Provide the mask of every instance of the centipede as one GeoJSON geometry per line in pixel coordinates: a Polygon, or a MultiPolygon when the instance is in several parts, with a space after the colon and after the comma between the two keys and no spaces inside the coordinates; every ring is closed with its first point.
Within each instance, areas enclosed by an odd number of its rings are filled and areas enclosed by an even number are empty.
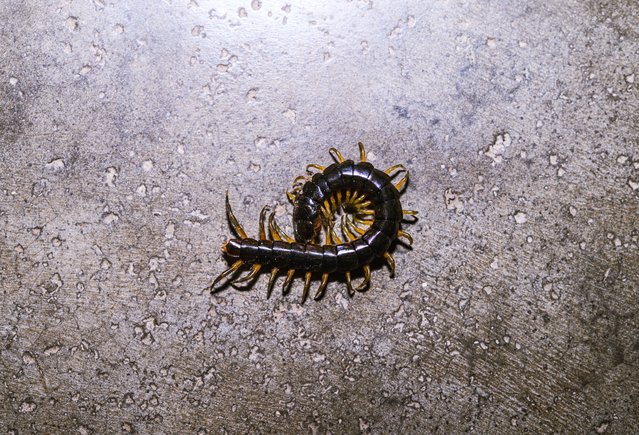
{"type": "Polygon", "coordinates": [[[313,297],[316,301],[323,297],[331,274],[344,274],[349,296],[367,290],[371,281],[371,262],[382,257],[389,267],[391,277],[395,276],[396,262],[389,250],[394,241],[400,238],[412,247],[413,237],[402,229],[402,224],[415,222],[418,211],[402,208],[400,197],[408,184],[409,172],[403,164],[395,164],[384,170],[377,169],[368,161],[364,145],[359,142],[359,161],[348,160],[335,148],[330,148],[329,153],[334,162],[327,166],[311,164],[306,166],[307,175],[296,177],[291,188],[286,194],[293,207],[292,218],[294,237],[287,235],[275,220],[275,212],[265,205],[260,212],[258,238],[250,238],[233,213],[227,190],[225,203],[228,222],[238,238],[231,238],[223,244],[222,251],[229,261],[230,267],[218,275],[209,287],[212,294],[223,279],[235,287],[241,284],[249,285],[265,269],[271,268],[267,289],[267,299],[271,296],[275,282],[281,273],[286,275],[281,289],[286,295],[297,271],[304,272],[304,282],[301,303],[307,301],[313,276],[320,276],[320,283],[313,297]],[[363,278],[358,285],[353,286],[353,274],[361,270],[363,278]],[[247,266],[249,272],[240,276],[247,266]]]}

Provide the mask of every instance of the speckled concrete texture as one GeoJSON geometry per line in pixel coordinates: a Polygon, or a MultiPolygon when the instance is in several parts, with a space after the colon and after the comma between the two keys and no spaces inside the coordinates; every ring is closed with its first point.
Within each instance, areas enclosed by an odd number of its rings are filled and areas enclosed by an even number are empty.
{"type": "Polygon", "coordinates": [[[5,433],[508,433],[638,433],[639,426],[639,3],[627,0],[539,1],[204,1],[27,1],[5,0],[0,5],[0,432],[5,433]],[[420,211],[420,221],[405,228],[415,237],[414,247],[396,246],[397,275],[390,279],[386,267],[375,268],[371,289],[350,299],[341,280],[330,282],[325,298],[300,305],[300,279],[286,297],[278,290],[267,300],[265,275],[248,292],[228,288],[211,296],[205,289],[226,266],[219,247],[231,234],[224,212],[224,193],[228,189],[239,220],[255,236],[260,208],[267,204],[277,211],[277,220],[290,231],[291,207],[283,194],[308,163],[328,163],[331,145],[355,158],[358,140],[366,144],[377,167],[404,162],[412,176],[402,204],[420,211]]]}

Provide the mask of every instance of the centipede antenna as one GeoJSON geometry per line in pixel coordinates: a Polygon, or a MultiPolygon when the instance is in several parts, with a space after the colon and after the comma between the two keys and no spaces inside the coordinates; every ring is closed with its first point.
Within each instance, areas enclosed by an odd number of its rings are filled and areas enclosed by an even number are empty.
{"type": "Polygon", "coordinates": [[[351,275],[350,271],[346,271],[348,272],[345,272],[345,275],[347,283],[348,292],[350,297],[354,296],[355,292],[353,288],[351,279],[351,275]]]}
{"type": "Polygon", "coordinates": [[[269,210],[269,206],[264,206],[261,211],[260,213],[259,222],[259,239],[262,240],[266,240],[266,234],[265,227],[266,215],[269,210]]]}
{"type": "Polygon", "coordinates": [[[400,237],[405,238],[408,242],[411,247],[413,243],[413,239],[412,236],[408,233],[404,231],[400,230],[398,230],[398,232],[397,236],[400,237]]]}
{"type": "Polygon", "coordinates": [[[405,166],[402,164],[397,164],[393,166],[392,166],[385,170],[383,172],[390,176],[392,178],[398,174],[402,172],[405,172],[406,170],[405,166]],[[391,175],[391,174],[396,171],[397,171],[395,174],[391,175]]]}
{"type": "Polygon", "coordinates": [[[360,161],[362,162],[366,162],[366,153],[364,145],[362,142],[359,142],[358,145],[360,153],[360,161]]]}
{"type": "Polygon", "coordinates": [[[368,286],[370,282],[371,276],[371,272],[370,267],[369,265],[365,265],[364,267],[363,265],[364,278],[363,282],[355,289],[357,292],[361,292],[365,290],[368,286]]]}
{"type": "Polygon", "coordinates": [[[250,281],[257,276],[261,268],[261,264],[255,263],[251,268],[248,274],[247,275],[232,282],[231,284],[235,286],[235,285],[250,281]]]}
{"type": "Polygon", "coordinates": [[[409,176],[409,172],[407,170],[404,176],[395,186],[395,188],[397,189],[400,193],[405,186],[408,180],[409,176]]]}
{"type": "Polygon", "coordinates": [[[236,218],[232,211],[229,199],[228,190],[226,193],[226,207],[227,217],[233,229],[240,238],[244,239],[248,237],[242,226],[239,223],[236,218]]]}
{"type": "Polygon", "coordinates": [[[301,304],[303,304],[306,300],[308,296],[311,283],[312,272],[308,271],[305,274],[305,280],[301,304]]]}
{"type": "Polygon", "coordinates": [[[389,252],[385,252],[383,256],[387,263],[390,269],[390,276],[394,278],[395,272],[395,265],[396,267],[395,261],[393,257],[389,252]]]}
{"type": "Polygon", "coordinates": [[[319,300],[323,295],[325,291],[328,282],[329,274],[327,273],[323,273],[321,278],[321,282],[319,287],[315,294],[314,299],[315,300],[319,300]]]}
{"type": "Polygon", "coordinates": [[[238,260],[234,262],[232,266],[220,274],[213,282],[209,288],[212,294],[216,284],[224,278],[235,273],[243,264],[243,260],[238,260]]]}
{"type": "Polygon", "coordinates": [[[270,298],[276,278],[277,274],[279,271],[279,269],[274,267],[271,272],[268,283],[267,288],[267,299],[270,298]]]}
{"type": "Polygon", "coordinates": [[[308,169],[313,168],[318,170],[321,172],[323,172],[326,168],[327,167],[317,164],[308,164],[306,168],[306,171],[310,173],[311,171],[308,169]]]}
{"type": "Polygon", "coordinates": [[[291,283],[294,275],[295,271],[294,269],[290,269],[287,273],[287,275],[282,287],[283,296],[287,293],[287,290],[291,283]]]}
{"type": "Polygon", "coordinates": [[[334,159],[339,163],[341,163],[345,161],[344,157],[342,155],[336,148],[332,147],[329,149],[329,153],[333,159],[334,159]]]}

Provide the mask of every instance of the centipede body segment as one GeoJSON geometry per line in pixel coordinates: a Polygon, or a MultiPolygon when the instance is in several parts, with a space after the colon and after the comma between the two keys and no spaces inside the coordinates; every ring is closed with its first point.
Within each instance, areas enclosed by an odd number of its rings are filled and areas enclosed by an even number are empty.
{"type": "Polygon", "coordinates": [[[302,303],[307,299],[313,274],[321,274],[321,281],[314,298],[321,298],[327,285],[330,273],[344,272],[350,296],[367,288],[371,278],[370,263],[378,257],[384,257],[394,276],[395,262],[388,250],[392,242],[398,237],[403,237],[412,245],[412,237],[400,228],[405,215],[416,215],[417,211],[401,209],[400,194],[408,180],[408,172],[402,164],[392,166],[384,171],[378,169],[366,160],[366,152],[363,144],[359,142],[360,158],[358,162],[347,160],[334,147],[328,151],[336,162],[326,167],[316,164],[307,165],[307,171],[314,169],[320,171],[311,175],[298,177],[294,182],[293,190],[286,193],[294,206],[293,217],[295,239],[284,233],[274,218],[275,213],[264,207],[260,214],[258,239],[249,238],[233,213],[227,193],[226,206],[228,220],[239,238],[228,240],[223,246],[224,253],[234,261],[230,267],[216,278],[210,287],[212,292],[217,283],[228,276],[232,277],[244,266],[251,266],[247,275],[230,282],[235,285],[253,280],[263,268],[272,268],[266,294],[270,295],[279,272],[287,271],[282,290],[287,291],[296,271],[304,271],[304,285],[302,303]],[[362,268],[364,277],[359,286],[353,288],[351,272],[362,268]],[[401,173],[405,175],[395,184],[394,177],[401,173]],[[342,238],[334,229],[338,225],[342,238]]]}

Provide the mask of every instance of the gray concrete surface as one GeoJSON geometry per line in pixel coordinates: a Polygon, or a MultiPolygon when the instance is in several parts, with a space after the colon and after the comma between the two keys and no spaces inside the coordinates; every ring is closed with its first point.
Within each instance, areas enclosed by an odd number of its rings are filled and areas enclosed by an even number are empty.
{"type": "Polygon", "coordinates": [[[322,2],[274,1],[3,1],[0,11],[0,433],[553,433],[638,433],[639,395],[639,205],[639,3],[632,1],[334,1],[322,2]],[[228,188],[238,217],[255,235],[259,210],[264,203],[276,207],[279,221],[290,228],[290,212],[284,191],[309,162],[328,163],[327,147],[336,146],[352,157],[360,140],[367,144],[378,167],[404,162],[413,174],[403,205],[419,210],[422,218],[408,229],[416,239],[413,250],[396,247],[397,276],[391,280],[385,267],[374,271],[372,289],[349,299],[342,282],[331,282],[324,300],[299,306],[300,280],[289,295],[265,298],[266,276],[245,292],[228,289],[212,296],[202,291],[225,266],[219,247],[230,234],[222,206],[228,188]]]}

